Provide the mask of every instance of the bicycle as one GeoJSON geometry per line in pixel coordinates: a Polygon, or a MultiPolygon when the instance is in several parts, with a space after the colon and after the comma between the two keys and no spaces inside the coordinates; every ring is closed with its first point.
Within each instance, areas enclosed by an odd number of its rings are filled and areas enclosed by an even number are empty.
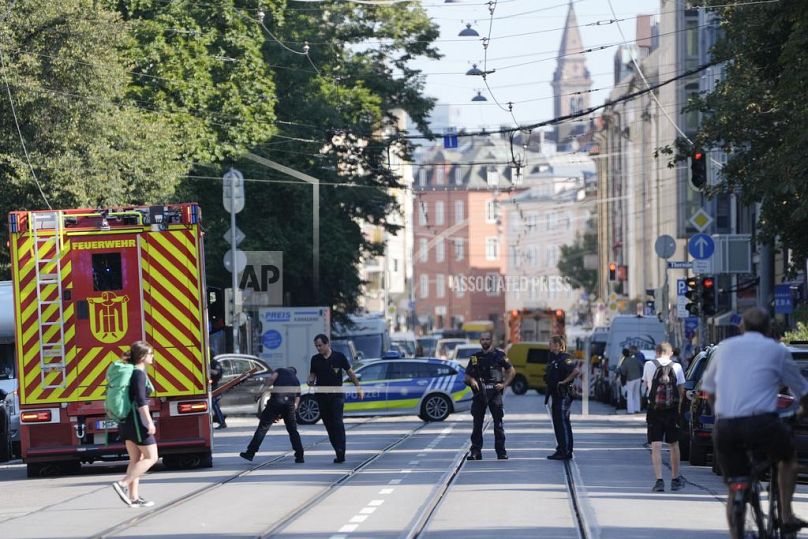
{"type": "Polygon", "coordinates": [[[779,487],[777,463],[764,456],[758,455],[750,455],[752,464],[749,476],[730,478],[728,484],[732,493],[734,537],[738,539],[753,537],[760,539],[788,539],[796,537],[796,533],[783,533],[782,528],[782,510],[779,495],[779,487]],[[766,489],[769,505],[764,513],[761,496],[764,491],[762,483],[768,471],[770,480],[766,489]],[[746,512],[748,504],[750,511],[746,512]]]}
{"type": "MultiPolygon", "coordinates": [[[[731,532],[734,527],[733,538],[744,539],[751,537],[762,539],[791,539],[797,537],[797,532],[784,532],[779,488],[778,465],[765,454],[757,454],[751,451],[748,453],[750,461],[750,474],[746,476],[728,478],[728,485],[732,495],[731,532]],[[762,484],[768,471],[769,481],[766,489],[768,501],[767,509],[764,513],[760,495],[765,491],[762,484]],[[747,513],[747,504],[751,511],[747,513]]],[[[782,421],[792,421],[796,411],[794,406],[781,400],[779,414],[782,421]]]]}

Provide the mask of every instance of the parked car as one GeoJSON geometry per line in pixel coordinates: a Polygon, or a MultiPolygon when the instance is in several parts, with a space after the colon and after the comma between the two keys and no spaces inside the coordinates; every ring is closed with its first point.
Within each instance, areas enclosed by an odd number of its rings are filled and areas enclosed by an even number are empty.
{"type": "Polygon", "coordinates": [[[477,351],[478,351],[482,348],[476,344],[460,344],[454,348],[450,358],[451,359],[458,362],[465,368],[467,367],[470,357],[477,351]]]}
{"type": "MultiPolygon", "coordinates": [[[[266,379],[270,370],[269,366],[262,360],[254,356],[245,354],[222,354],[214,357],[223,367],[223,375],[221,385],[254,368],[258,370],[244,381],[222,394],[220,404],[223,414],[236,414],[240,413],[253,414],[262,412],[271,393],[271,387],[266,379]]],[[[308,373],[297,373],[305,377],[308,373]]]]}
{"type": "MultiPolygon", "coordinates": [[[[333,339],[330,341],[332,350],[340,352],[351,362],[361,359],[352,340],[350,339],[333,339]]],[[[305,373],[306,376],[309,373],[305,373]]]]}
{"type": "Polygon", "coordinates": [[[425,336],[417,338],[416,353],[416,357],[435,357],[437,345],[439,338],[438,336],[425,336]]]}
{"type": "MultiPolygon", "coordinates": [[[[689,458],[690,464],[702,466],[707,464],[708,458],[712,453],[712,433],[715,421],[714,412],[706,397],[706,393],[701,390],[701,379],[693,391],[690,421],[690,443],[689,458]]],[[[804,376],[808,375],[808,348],[800,346],[788,346],[789,350],[802,371],[804,376]]],[[[801,458],[808,464],[808,423],[806,423],[806,435],[805,444],[801,458]]],[[[709,362],[713,356],[715,348],[708,354],[705,369],[709,366],[709,362]]]]}
{"type": "Polygon", "coordinates": [[[699,352],[692,360],[685,373],[684,398],[681,406],[683,422],[679,441],[680,455],[682,460],[689,460],[690,450],[690,423],[692,402],[695,395],[695,388],[700,381],[706,369],[709,360],[709,356],[715,347],[708,347],[707,349],[699,352]]]}
{"type": "Polygon", "coordinates": [[[7,460],[15,455],[19,456],[21,452],[19,404],[18,395],[18,380],[15,373],[15,363],[14,342],[7,343],[0,342],[0,395],[0,407],[4,416],[0,421],[4,424],[0,426],[0,461],[7,460]]]}
{"type": "MultiPolygon", "coordinates": [[[[403,415],[416,414],[424,421],[443,421],[450,413],[470,410],[472,395],[471,391],[464,383],[464,368],[456,362],[431,358],[417,359],[368,360],[353,365],[366,397],[360,401],[351,382],[345,379],[345,416],[403,415]]],[[[313,424],[320,420],[320,410],[314,394],[305,392],[309,389],[304,384],[303,393],[297,414],[300,424],[313,424]]]]}
{"type": "Polygon", "coordinates": [[[511,386],[514,393],[520,395],[526,393],[528,389],[534,389],[539,392],[543,392],[546,385],[544,379],[547,364],[549,360],[549,342],[521,342],[512,344],[507,351],[507,357],[516,370],[516,374],[511,386]]]}
{"type": "Polygon", "coordinates": [[[464,338],[442,338],[437,341],[435,356],[442,359],[448,359],[455,347],[461,344],[469,344],[468,340],[464,338]]]}

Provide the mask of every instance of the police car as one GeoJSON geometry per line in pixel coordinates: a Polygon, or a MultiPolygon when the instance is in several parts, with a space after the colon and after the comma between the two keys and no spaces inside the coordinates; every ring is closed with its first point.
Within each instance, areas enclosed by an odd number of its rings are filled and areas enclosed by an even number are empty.
{"type": "MultiPolygon", "coordinates": [[[[346,378],[344,382],[345,403],[344,416],[399,415],[417,414],[423,421],[443,421],[450,413],[470,410],[472,393],[464,383],[464,368],[457,362],[430,358],[396,360],[384,359],[363,361],[354,365],[354,370],[365,393],[364,400],[359,400],[353,384],[346,378]]],[[[298,422],[302,424],[313,424],[320,420],[320,409],[313,393],[316,388],[304,387],[297,413],[298,422]]]]}

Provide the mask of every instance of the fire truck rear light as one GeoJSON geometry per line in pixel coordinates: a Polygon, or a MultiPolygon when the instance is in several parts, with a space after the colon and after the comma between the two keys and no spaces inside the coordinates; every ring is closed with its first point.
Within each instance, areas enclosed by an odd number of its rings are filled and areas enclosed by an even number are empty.
{"type": "Polygon", "coordinates": [[[52,416],[50,410],[42,410],[44,411],[23,412],[20,416],[21,422],[26,423],[36,423],[51,422],[52,416]]]}
{"type": "Polygon", "coordinates": [[[179,403],[177,407],[178,413],[182,414],[195,413],[206,412],[208,409],[207,401],[197,401],[193,402],[187,402],[179,403]]]}

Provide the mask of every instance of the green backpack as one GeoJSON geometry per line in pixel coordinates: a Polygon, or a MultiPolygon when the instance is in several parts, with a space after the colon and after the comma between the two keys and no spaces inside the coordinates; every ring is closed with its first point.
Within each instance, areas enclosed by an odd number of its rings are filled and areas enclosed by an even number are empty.
{"type": "MultiPolygon", "coordinates": [[[[129,397],[129,387],[135,366],[130,363],[121,361],[116,361],[111,364],[108,369],[106,375],[107,386],[105,404],[106,418],[119,422],[123,421],[132,410],[132,403],[129,397]]],[[[153,390],[153,386],[147,376],[146,381],[147,389],[153,390]]]]}
{"type": "Polygon", "coordinates": [[[116,361],[111,364],[108,369],[106,375],[107,386],[106,393],[105,406],[106,418],[120,422],[123,421],[130,412],[132,408],[132,403],[129,397],[129,387],[132,375],[134,371],[134,365],[120,361],[116,361]]]}

